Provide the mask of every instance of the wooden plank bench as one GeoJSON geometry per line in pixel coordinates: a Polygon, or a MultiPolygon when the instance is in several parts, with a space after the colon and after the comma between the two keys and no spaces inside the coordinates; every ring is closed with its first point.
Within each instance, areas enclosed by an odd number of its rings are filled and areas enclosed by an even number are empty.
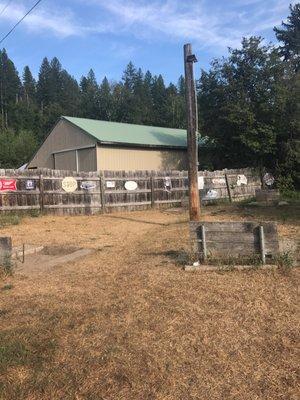
{"type": "Polygon", "coordinates": [[[4,266],[9,262],[10,262],[12,250],[12,242],[11,237],[0,237],[0,266],[4,266]]]}
{"type": "Polygon", "coordinates": [[[208,258],[217,259],[237,259],[241,260],[255,256],[260,256],[262,263],[272,262],[279,252],[279,246],[277,228],[276,223],[270,222],[190,222],[190,232],[193,252],[201,262],[205,262],[208,258]]]}

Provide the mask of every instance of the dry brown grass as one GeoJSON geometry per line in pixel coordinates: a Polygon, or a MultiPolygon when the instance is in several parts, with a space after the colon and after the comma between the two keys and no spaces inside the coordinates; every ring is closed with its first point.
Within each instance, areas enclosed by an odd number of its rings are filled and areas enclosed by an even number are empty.
{"type": "MultiPolygon", "coordinates": [[[[40,400],[59,399],[70,400],[155,399],[160,400],[215,399],[268,400],[297,398],[297,346],[299,338],[297,307],[297,285],[299,281],[299,270],[294,269],[287,276],[278,272],[262,271],[205,273],[184,273],[180,267],[189,249],[186,215],[150,211],[106,216],[80,217],[43,217],[36,219],[24,219],[20,225],[2,229],[0,233],[12,235],[15,243],[56,244],[78,245],[98,249],[94,254],[85,259],[58,267],[45,274],[23,276],[16,274],[0,284],[10,283],[14,286],[9,290],[0,290],[0,398],[4,400],[40,400]]],[[[205,219],[252,219],[242,210],[234,207],[218,208],[207,207],[205,219]]],[[[288,237],[299,233],[299,227],[292,220],[280,225],[280,235],[288,237]]]]}

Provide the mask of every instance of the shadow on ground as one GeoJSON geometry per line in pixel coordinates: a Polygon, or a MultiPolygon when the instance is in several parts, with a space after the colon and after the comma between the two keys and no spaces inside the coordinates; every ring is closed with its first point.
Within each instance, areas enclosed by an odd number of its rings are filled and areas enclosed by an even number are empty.
{"type": "Polygon", "coordinates": [[[167,258],[171,261],[175,263],[176,265],[183,266],[187,264],[190,260],[190,256],[188,252],[183,250],[169,250],[167,251],[157,252],[153,252],[145,253],[145,255],[150,256],[163,256],[167,258]]]}

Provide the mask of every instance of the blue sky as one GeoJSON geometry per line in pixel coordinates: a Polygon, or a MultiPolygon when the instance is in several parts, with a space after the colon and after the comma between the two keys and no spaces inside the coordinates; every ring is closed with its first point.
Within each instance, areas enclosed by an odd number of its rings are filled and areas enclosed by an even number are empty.
{"type": "MultiPolygon", "coordinates": [[[[78,79],[92,67],[99,81],[106,75],[110,80],[119,80],[126,65],[130,60],[144,71],[148,69],[154,74],[162,74],[166,81],[176,82],[179,76],[183,72],[182,47],[184,43],[191,42],[199,61],[196,65],[196,75],[200,75],[200,68],[208,69],[211,59],[227,55],[227,47],[238,47],[243,36],[260,35],[268,41],[276,41],[272,28],[287,18],[289,4],[297,1],[281,0],[65,0],[44,0],[22,23],[3,44],[20,72],[28,64],[36,77],[44,55],[50,58],[57,56],[65,68],[78,79]]],[[[14,23],[34,4],[36,0],[11,0],[10,4],[0,17],[0,36],[3,37],[14,23]]],[[[0,0],[0,12],[9,1],[0,0]]]]}

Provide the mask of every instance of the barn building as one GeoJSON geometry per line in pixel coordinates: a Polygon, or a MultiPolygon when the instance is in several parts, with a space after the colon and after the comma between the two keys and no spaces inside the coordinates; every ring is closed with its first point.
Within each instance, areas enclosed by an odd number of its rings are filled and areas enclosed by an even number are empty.
{"type": "Polygon", "coordinates": [[[186,130],[176,129],[111,122],[62,116],[58,121],[26,167],[30,169],[41,168],[82,171],[117,170],[168,170],[173,169],[182,170],[187,168],[187,147],[186,130]]]}

